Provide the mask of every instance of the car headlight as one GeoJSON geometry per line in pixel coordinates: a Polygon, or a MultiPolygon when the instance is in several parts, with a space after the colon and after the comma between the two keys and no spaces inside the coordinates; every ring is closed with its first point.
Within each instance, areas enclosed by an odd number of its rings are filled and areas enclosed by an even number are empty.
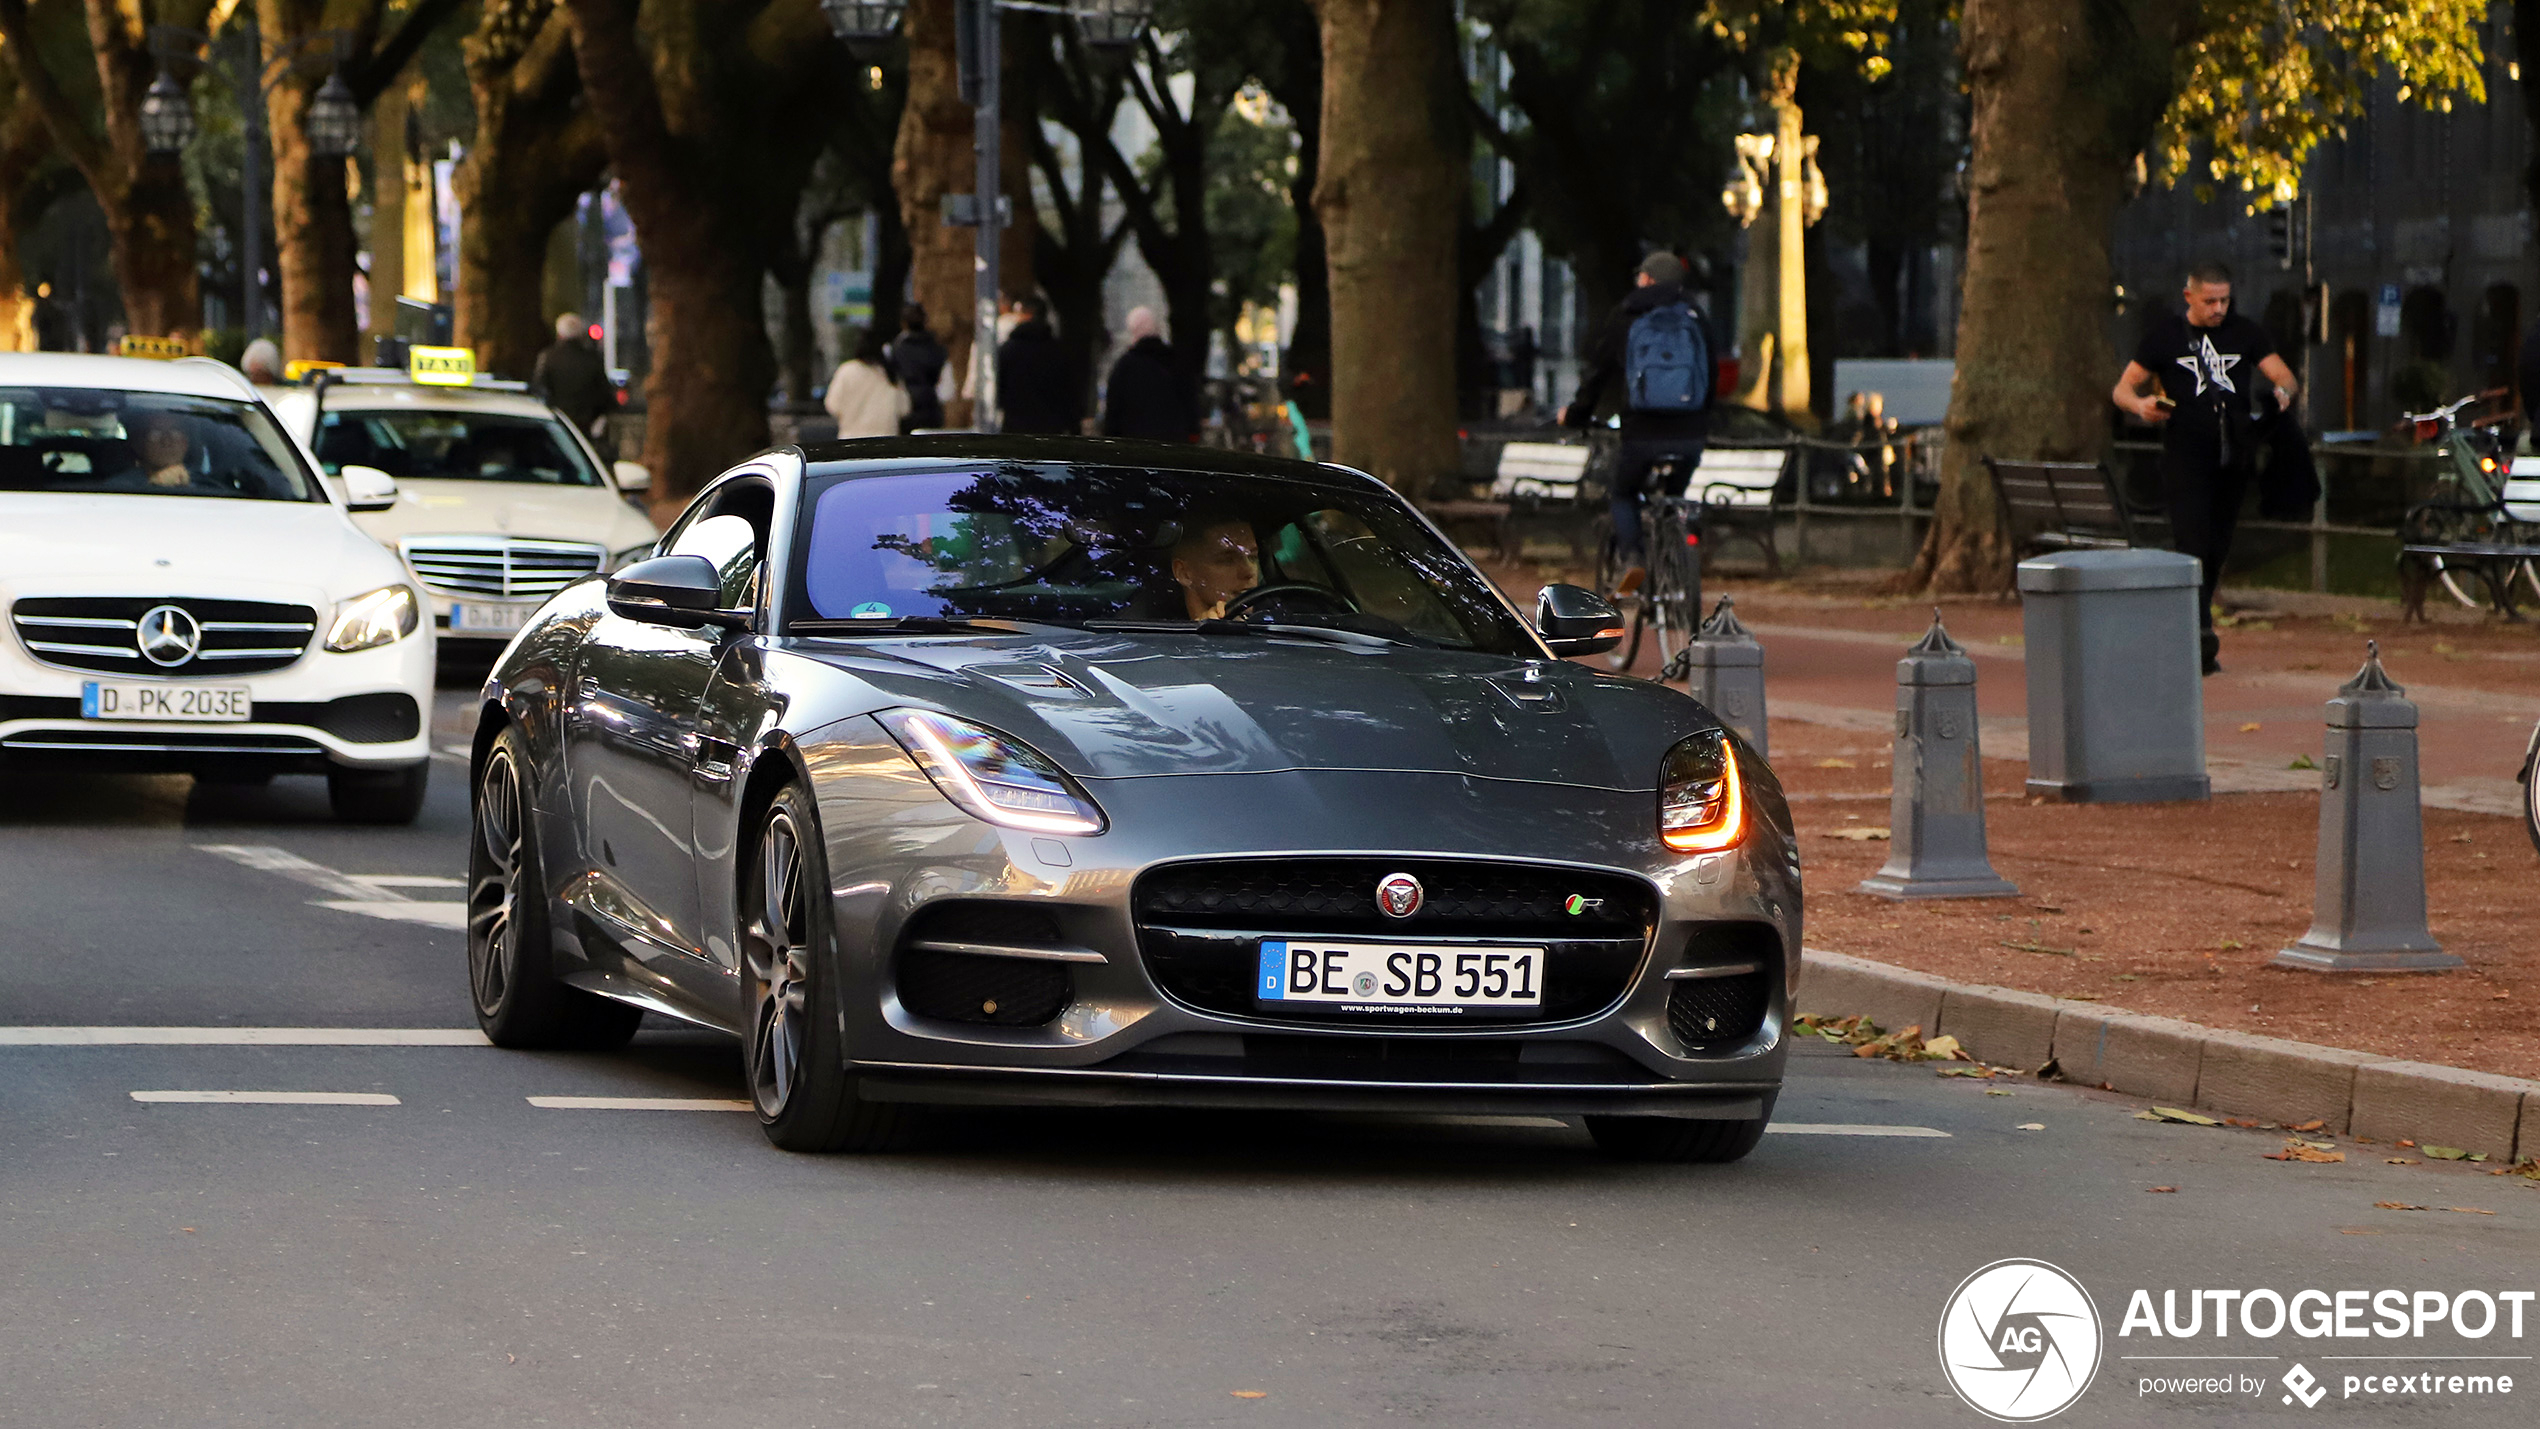
{"type": "Polygon", "coordinates": [[[1101,810],[1070,778],[1043,755],[1022,742],[961,719],[932,711],[896,710],[876,716],[946,798],[972,816],[1000,826],[1041,833],[1085,835],[1101,833],[1107,825],[1101,810]]]}
{"type": "Polygon", "coordinates": [[[1733,847],[1743,838],[1746,815],[1742,784],[1733,747],[1724,731],[1713,730],[1681,740],[1665,756],[1660,775],[1658,818],[1660,838],[1669,848],[1682,852],[1706,852],[1733,847]]]}
{"type": "Polygon", "coordinates": [[[352,652],[386,645],[413,634],[419,627],[419,604],[413,591],[402,584],[376,589],[339,603],[323,647],[332,652],[352,652]]]}
{"type": "Polygon", "coordinates": [[[603,573],[612,573],[636,561],[648,558],[657,550],[658,542],[649,542],[616,551],[610,556],[603,573]]]}

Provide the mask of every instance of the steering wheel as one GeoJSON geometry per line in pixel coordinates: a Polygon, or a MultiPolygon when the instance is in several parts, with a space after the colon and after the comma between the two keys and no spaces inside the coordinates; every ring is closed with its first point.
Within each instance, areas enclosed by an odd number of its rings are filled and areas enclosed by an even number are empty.
{"type": "Polygon", "coordinates": [[[1303,597],[1323,604],[1330,610],[1346,614],[1358,614],[1358,607],[1345,595],[1321,586],[1300,582],[1287,582],[1258,587],[1230,599],[1226,604],[1224,619],[1237,619],[1244,612],[1258,605],[1284,597],[1303,597]]]}

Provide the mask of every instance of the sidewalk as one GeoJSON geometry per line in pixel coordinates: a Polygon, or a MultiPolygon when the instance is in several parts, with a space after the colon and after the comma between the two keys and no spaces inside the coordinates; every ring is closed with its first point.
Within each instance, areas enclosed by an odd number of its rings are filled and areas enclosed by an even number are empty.
{"type": "MultiPolygon", "coordinates": [[[[1765,647],[1772,764],[1791,796],[1808,866],[1807,945],[1969,983],[1998,985],[2231,1029],[2521,1077],[2540,1077],[2539,865],[2519,823],[2518,763],[2540,707],[2540,629],[2459,622],[2401,627],[2395,607],[2340,601],[2328,612],[2250,610],[2223,632],[2223,673],[2203,682],[2213,801],[2154,805],[2054,805],[2026,799],[2025,679],[2018,604],[1985,599],[1943,601],[1944,623],[1976,659],[1990,844],[1996,870],[2021,888],[2020,898],[1903,905],[1853,891],[1885,861],[1895,662],[1930,624],[1932,605],[1852,591],[1842,582],[1730,580],[1739,615],[1765,647]],[[2287,768],[2296,755],[2321,756],[2324,703],[2363,661],[2365,639],[2378,638],[2390,673],[2419,705],[2431,931],[2470,967],[2447,975],[2332,978],[2267,965],[2310,924],[2320,775],[2287,768]]],[[[1557,570],[1493,572],[1523,602],[1557,570]]]]}

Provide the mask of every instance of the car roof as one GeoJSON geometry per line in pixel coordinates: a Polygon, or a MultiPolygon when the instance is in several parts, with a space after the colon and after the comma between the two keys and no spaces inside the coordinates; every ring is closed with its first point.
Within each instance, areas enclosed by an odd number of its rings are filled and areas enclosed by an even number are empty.
{"type": "Polygon", "coordinates": [[[1373,477],[1346,466],[1186,444],[1108,438],[960,433],[876,438],[809,443],[798,448],[810,475],[829,475],[866,463],[904,466],[910,463],[1007,462],[1126,467],[1204,474],[1243,475],[1381,485],[1373,477]]]}
{"type": "Polygon", "coordinates": [[[324,390],[323,407],[328,411],[370,411],[394,409],[426,411],[469,412],[541,418],[558,416],[547,403],[523,393],[396,383],[330,383],[324,390]]]}
{"type": "Polygon", "coordinates": [[[164,393],[232,400],[255,400],[258,394],[238,370],[209,358],[188,358],[174,361],[87,354],[49,352],[0,354],[0,385],[50,386],[164,393]]]}

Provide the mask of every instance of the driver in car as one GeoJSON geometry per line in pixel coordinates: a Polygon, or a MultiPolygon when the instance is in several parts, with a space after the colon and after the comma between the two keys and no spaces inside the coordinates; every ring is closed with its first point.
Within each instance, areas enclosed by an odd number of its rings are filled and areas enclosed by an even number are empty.
{"type": "Polygon", "coordinates": [[[191,484],[193,476],[186,463],[191,442],[183,426],[167,416],[154,414],[137,418],[130,440],[149,485],[160,487],[182,487],[191,484]]]}
{"type": "Polygon", "coordinates": [[[1205,518],[1194,523],[1171,548],[1171,573],[1181,587],[1189,619],[1199,621],[1225,618],[1227,602],[1260,584],[1258,542],[1250,522],[1240,518],[1205,518]]]}

